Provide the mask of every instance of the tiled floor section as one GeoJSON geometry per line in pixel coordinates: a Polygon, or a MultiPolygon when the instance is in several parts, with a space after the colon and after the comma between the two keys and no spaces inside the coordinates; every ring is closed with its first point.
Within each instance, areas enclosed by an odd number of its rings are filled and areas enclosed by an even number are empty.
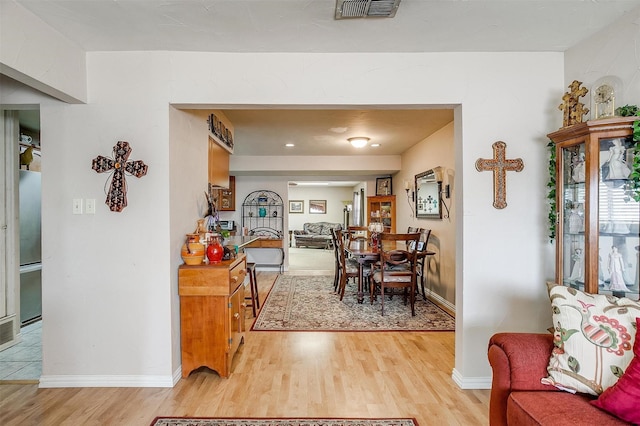
{"type": "Polygon", "coordinates": [[[41,339],[42,321],[37,322],[26,326],[21,329],[22,341],[18,344],[0,352],[0,380],[39,380],[41,375],[42,365],[42,354],[41,339]]]}

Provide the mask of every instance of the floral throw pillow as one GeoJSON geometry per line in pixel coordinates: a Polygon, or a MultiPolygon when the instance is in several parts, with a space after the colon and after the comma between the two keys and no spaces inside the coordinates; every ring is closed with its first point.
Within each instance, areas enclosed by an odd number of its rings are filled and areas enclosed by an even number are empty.
{"type": "MultiPolygon", "coordinates": [[[[597,400],[591,401],[592,404],[614,415],[623,420],[633,424],[640,424],[640,340],[637,336],[634,345],[634,357],[622,377],[618,380],[616,384],[604,391],[597,400]]],[[[637,327],[640,327],[640,318],[636,318],[637,327]]]]}
{"type": "Polygon", "coordinates": [[[597,294],[588,294],[569,287],[548,283],[549,295],[551,301],[554,333],[554,345],[547,368],[549,375],[542,382],[570,392],[578,392],[599,395],[605,390],[615,384],[622,375],[633,357],[632,348],[636,334],[636,318],[640,313],[640,303],[629,299],[597,294]]]}

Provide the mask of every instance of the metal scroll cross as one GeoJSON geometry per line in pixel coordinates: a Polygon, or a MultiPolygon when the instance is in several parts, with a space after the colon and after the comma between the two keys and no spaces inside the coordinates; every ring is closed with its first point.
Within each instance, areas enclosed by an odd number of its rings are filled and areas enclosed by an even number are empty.
{"type": "Polygon", "coordinates": [[[120,212],[127,206],[127,197],[126,199],[127,188],[125,176],[125,172],[138,178],[146,175],[148,168],[143,161],[127,161],[132,149],[127,141],[118,141],[113,150],[114,159],[106,157],[99,156],[92,160],[92,169],[99,173],[113,171],[110,187],[107,193],[107,197],[105,202],[109,207],[111,211],[120,212]]]}
{"type": "Polygon", "coordinates": [[[498,209],[502,209],[507,206],[506,197],[506,171],[513,171],[519,172],[523,170],[524,166],[522,159],[506,159],[505,150],[506,152],[506,142],[498,141],[492,145],[494,153],[494,159],[478,159],[475,164],[477,171],[493,171],[494,189],[494,199],[493,206],[498,209]]]}

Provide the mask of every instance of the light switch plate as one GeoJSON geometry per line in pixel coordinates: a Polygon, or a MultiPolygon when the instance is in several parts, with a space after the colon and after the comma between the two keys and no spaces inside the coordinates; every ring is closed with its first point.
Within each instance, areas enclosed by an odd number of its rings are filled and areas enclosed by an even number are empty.
{"type": "Polygon", "coordinates": [[[86,199],[85,202],[85,208],[86,214],[95,214],[95,199],[86,199]]]}
{"type": "Polygon", "coordinates": [[[73,199],[73,214],[83,214],[83,199],[73,199]]]}

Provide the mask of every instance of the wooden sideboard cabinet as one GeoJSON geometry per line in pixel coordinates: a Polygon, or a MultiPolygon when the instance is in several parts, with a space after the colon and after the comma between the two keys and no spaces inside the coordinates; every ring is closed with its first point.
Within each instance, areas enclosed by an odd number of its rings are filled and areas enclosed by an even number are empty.
{"type": "Polygon", "coordinates": [[[245,337],[244,294],[244,281],[246,274],[246,255],[240,252],[237,258],[217,264],[183,265],[179,267],[178,283],[180,300],[182,377],[187,377],[195,369],[204,366],[216,371],[222,377],[229,377],[233,357],[245,337]]]}

